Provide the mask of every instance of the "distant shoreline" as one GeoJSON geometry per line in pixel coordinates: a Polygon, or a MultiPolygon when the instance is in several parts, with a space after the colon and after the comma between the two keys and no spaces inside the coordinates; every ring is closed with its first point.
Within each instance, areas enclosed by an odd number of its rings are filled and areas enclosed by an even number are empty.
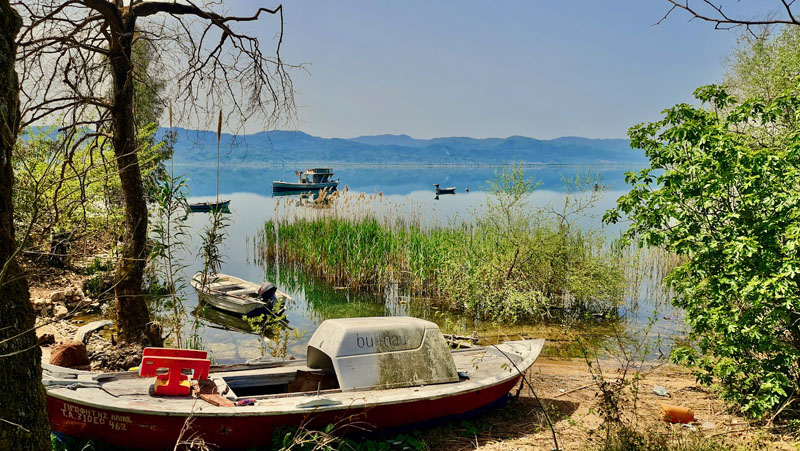
{"type": "MultiPolygon", "coordinates": [[[[446,168],[501,168],[519,164],[526,168],[565,167],[595,167],[599,166],[611,168],[616,167],[640,167],[644,168],[643,163],[622,163],[618,162],[600,163],[589,162],[583,163],[537,163],[519,162],[497,163],[430,163],[420,162],[398,163],[384,163],[370,162],[362,163],[329,161],[325,162],[311,161],[271,162],[258,161],[254,162],[221,162],[220,167],[239,168],[290,168],[301,169],[315,167],[329,167],[334,169],[349,168],[446,168]]],[[[216,162],[197,162],[175,161],[174,166],[179,167],[210,168],[216,168],[216,162]]]]}

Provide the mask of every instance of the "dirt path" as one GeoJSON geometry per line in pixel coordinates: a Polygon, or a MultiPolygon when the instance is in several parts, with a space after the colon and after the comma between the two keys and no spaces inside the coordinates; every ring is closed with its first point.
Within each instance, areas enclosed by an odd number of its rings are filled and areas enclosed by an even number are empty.
{"type": "MultiPolygon", "coordinates": [[[[697,384],[687,369],[669,364],[643,369],[639,384],[639,400],[636,407],[632,406],[630,384],[624,388],[621,409],[624,420],[656,441],[699,445],[714,442],[722,449],[737,448],[775,450],[800,450],[800,441],[792,437],[775,435],[757,427],[753,427],[742,418],[728,412],[723,403],[711,392],[697,384]],[[660,403],[684,406],[693,409],[696,421],[690,426],[668,424],[661,420],[660,403]],[[670,394],[668,398],[658,396],[652,391],[655,385],[665,387],[670,394]]],[[[532,381],[537,394],[547,408],[553,422],[561,448],[567,450],[587,449],[603,443],[605,437],[598,411],[599,391],[582,359],[556,359],[543,357],[538,360],[532,369],[532,381]]],[[[508,451],[514,450],[553,449],[552,436],[537,401],[526,388],[519,398],[503,407],[455,425],[438,427],[425,433],[422,439],[434,449],[466,450],[470,449],[508,451]]],[[[606,380],[616,379],[619,375],[614,362],[600,362],[606,380]]]]}

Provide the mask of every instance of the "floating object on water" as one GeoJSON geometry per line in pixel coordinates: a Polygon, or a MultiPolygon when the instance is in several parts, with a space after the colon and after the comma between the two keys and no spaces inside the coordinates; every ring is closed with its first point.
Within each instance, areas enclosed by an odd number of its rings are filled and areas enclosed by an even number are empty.
{"type": "Polygon", "coordinates": [[[338,187],[339,179],[331,180],[331,178],[334,174],[330,168],[311,168],[304,171],[294,171],[298,178],[298,182],[272,181],[272,192],[311,191],[321,190],[323,189],[334,190],[338,187]]]}
{"type": "Polygon", "coordinates": [[[190,281],[190,285],[201,294],[204,302],[217,309],[242,315],[258,313],[264,313],[278,319],[285,315],[285,303],[281,305],[280,311],[275,312],[274,308],[279,299],[288,300],[292,299],[286,294],[280,291],[272,283],[266,283],[261,285],[230,275],[219,273],[208,275],[209,279],[204,287],[201,272],[197,272],[190,281]]]}
{"type": "Polygon", "coordinates": [[[455,194],[456,187],[452,187],[440,188],[438,183],[433,185],[435,187],[435,191],[437,196],[443,194],[455,194]]]}
{"type": "Polygon", "coordinates": [[[210,202],[200,202],[196,203],[188,204],[188,210],[191,212],[211,212],[220,211],[224,213],[230,213],[229,208],[230,200],[222,200],[224,201],[210,202]]]}
{"type": "MultiPolygon", "coordinates": [[[[308,359],[249,365],[212,366],[206,373],[204,359],[180,356],[144,356],[142,366],[151,365],[141,374],[153,374],[152,369],[166,364],[173,372],[159,377],[167,380],[164,386],[185,386],[183,370],[191,369],[199,384],[190,383],[190,392],[198,392],[199,399],[189,396],[157,396],[151,389],[154,380],[131,373],[99,373],[44,366],[43,379],[47,388],[47,402],[51,428],[55,433],[138,449],[171,449],[181,435],[202,438],[207,445],[225,449],[240,449],[269,446],[274,429],[287,426],[323,427],[329,424],[353,424],[349,431],[362,433],[365,424],[377,429],[392,429],[476,412],[504,400],[537,359],[544,343],[543,339],[511,341],[496,346],[450,351],[438,327],[434,323],[410,317],[329,319],[320,325],[308,343],[308,359]],[[161,363],[147,364],[156,357],[165,358],[161,363]],[[468,372],[469,380],[458,374],[468,372]]],[[[184,352],[189,350],[162,350],[155,353],[184,352]]]]}
{"type": "Polygon", "coordinates": [[[659,404],[662,411],[662,418],[665,422],[686,424],[694,421],[694,412],[690,409],[686,407],[666,404],[659,404]]]}

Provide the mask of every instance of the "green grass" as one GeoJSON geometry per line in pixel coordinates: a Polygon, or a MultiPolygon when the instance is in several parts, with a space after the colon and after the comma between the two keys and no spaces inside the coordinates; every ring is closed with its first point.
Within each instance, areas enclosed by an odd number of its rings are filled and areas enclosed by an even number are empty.
{"type": "Polygon", "coordinates": [[[537,182],[525,178],[522,166],[506,168],[490,182],[489,197],[481,213],[475,213],[470,221],[452,222],[447,225],[423,225],[423,213],[416,209],[383,201],[382,195],[350,195],[346,192],[325,194],[313,202],[286,202],[283,210],[278,202],[274,220],[268,221],[256,241],[256,255],[263,261],[278,261],[298,266],[304,271],[329,283],[356,291],[379,292],[400,286],[404,293],[429,299],[431,304],[452,311],[468,313],[477,319],[509,323],[540,318],[556,311],[577,314],[591,313],[614,314],[625,295],[626,269],[620,252],[606,246],[601,232],[579,228],[575,220],[585,214],[603,193],[594,177],[577,176],[574,180],[565,180],[568,190],[562,207],[531,207],[528,202],[537,182]]]}
{"type": "Polygon", "coordinates": [[[303,270],[332,284],[358,291],[380,292],[397,283],[411,294],[428,297],[435,303],[452,310],[468,312],[484,319],[514,322],[548,314],[551,310],[564,308],[565,302],[572,311],[613,311],[623,296],[623,272],[612,253],[599,247],[594,239],[582,233],[568,231],[546,225],[531,226],[514,239],[500,236],[487,225],[462,225],[428,228],[404,222],[388,224],[373,217],[349,218],[324,216],[315,218],[280,221],[277,225],[278,240],[275,239],[276,223],[268,221],[259,240],[261,250],[270,261],[277,255],[281,261],[300,266],[303,270]]]}

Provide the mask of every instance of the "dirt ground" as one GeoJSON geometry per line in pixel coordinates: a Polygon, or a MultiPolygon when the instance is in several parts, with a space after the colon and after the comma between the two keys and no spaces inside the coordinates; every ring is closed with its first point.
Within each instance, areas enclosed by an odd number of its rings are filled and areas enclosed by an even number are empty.
{"type": "MultiPolygon", "coordinates": [[[[620,409],[626,422],[666,443],[714,443],[721,449],[800,450],[800,442],[797,436],[770,432],[728,412],[724,404],[709,390],[698,385],[687,369],[668,363],[641,369],[642,379],[638,382],[639,400],[635,409],[631,403],[630,384],[623,389],[624,400],[620,409]],[[661,403],[689,407],[694,411],[695,421],[690,425],[669,424],[661,420],[661,403]],[[661,386],[667,389],[669,397],[657,396],[653,390],[654,386],[661,386]]],[[[550,414],[561,450],[579,450],[598,447],[605,441],[601,418],[598,414],[599,391],[583,359],[561,359],[541,357],[534,365],[530,374],[534,389],[550,414]]],[[[503,451],[540,449],[545,450],[554,449],[552,434],[533,394],[526,387],[519,397],[505,406],[463,422],[440,427],[425,432],[422,438],[432,449],[503,451]]],[[[601,362],[605,380],[615,380],[619,375],[617,362],[601,362]]]]}

